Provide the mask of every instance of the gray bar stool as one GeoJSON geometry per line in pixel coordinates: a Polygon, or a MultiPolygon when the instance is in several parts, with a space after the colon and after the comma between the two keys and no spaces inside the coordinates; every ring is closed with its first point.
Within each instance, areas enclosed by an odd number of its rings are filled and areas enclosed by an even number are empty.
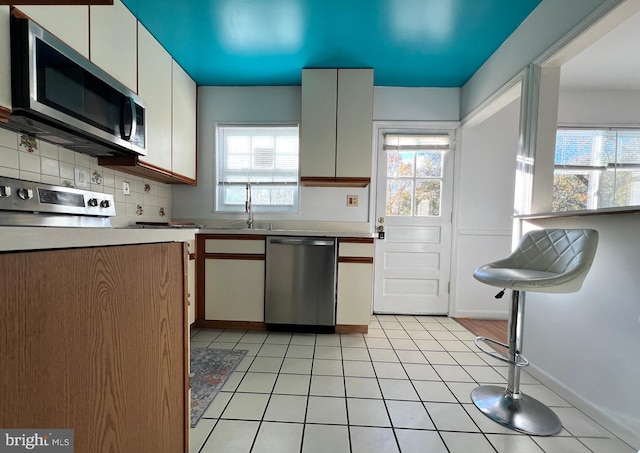
{"type": "MultiPolygon", "coordinates": [[[[598,241],[598,231],[582,229],[546,229],[531,231],[522,237],[516,250],[505,258],[480,267],[474,271],[474,278],[489,285],[512,290],[508,338],[508,345],[485,337],[477,337],[475,343],[481,350],[497,359],[509,363],[507,388],[495,386],[480,386],[472,391],[472,401],[483,413],[495,421],[514,430],[533,435],[549,436],[558,433],[562,427],[560,420],[552,410],[537,400],[520,392],[520,369],[528,365],[528,361],[521,355],[524,313],[525,291],[552,293],[565,293],[576,292],[580,289],[594,258],[598,241]],[[507,348],[507,358],[482,346],[487,342],[507,348]]],[[[501,297],[503,290],[496,297],[501,297]]]]}

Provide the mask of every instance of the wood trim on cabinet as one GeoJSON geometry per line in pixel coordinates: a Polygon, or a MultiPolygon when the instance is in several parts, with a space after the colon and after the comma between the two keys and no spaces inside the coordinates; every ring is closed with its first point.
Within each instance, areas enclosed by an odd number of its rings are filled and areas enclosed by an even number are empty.
{"type": "Polygon", "coordinates": [[[204,240],[264,240],[266,235],[247,234],[199,234],[198,237],[204,240]]]}
{"type": "Polygon", "coordinates": [[[104,167],[139,176],[167,184],[178,184],[197,185],[197,180],[189,178],[171,171],[140,160],[139,156],[118,156],[116,157],[98,157],[98,164],[104,167]]]}
{"type": "Polygon", "coordinates": [[[253,254],[231,253],[205,253],[205,259],[231,260],[256,260],[265,261],[265,254],[253,254]]]}
{"type": "Polygon", "coordinates": [[[370,184],[371,178],[363,177],[300,177],[300,181],[301,185],[309,187],[365,187],[370,184]]]}
{"type": "Polygon", "coordinates": [[[364,243],[373,244],[374,242],[374,238],[370,237],[365,238],[351,237],[339,237],[338,240],[339,243],[364,243]]]}
{"type": "Polygon", "coordinates": [[[364,333],[364,334],[368,333],[368,325],[356,325],[340,324],[336,324],[335,328],[335,332],[338,333],[352,334],[355,333],[364,333]]]}
{"type": "Polygon", "coordinates": [[[368,264],[373,264],[374,260],[373,257],[360,257],[344,256],[340,256],[342,257],[338,257],[338,263],[347,263],[368,264]]]}
{"type": "Polygon", "coordinates": [[[113,0],[12,0],[9,2],[4,2],[0,1],[0,4],[23,5],[53,6],[64,5],[75,5],[79,6],[86,5],[106,5],[108,6],[113,5],[113,0]]]}
{"type": "Polygon", "coordinates": [[[196,280],[195,284],[196,290],[196,296],[195,301],[196,305],[194,326],[206,319],[205,318],[205,283],[206,279],[205,268],[206,240],[206,235],[196,235],[196,280]]]}
{"type": "Polygon", "coordinates": [[[232,329],[243,330],[266,331],[266,325],[264,322],[244,321],[229,321],[207,320],[196,320],[193,325],[198,328],[232,329]]]}
{"type": "Polygon", "coordinates": [[[0,106],[0,122],[3,123],[8,123],[9,120],[12,114],[12,110],[4,107],[0,106]]]}

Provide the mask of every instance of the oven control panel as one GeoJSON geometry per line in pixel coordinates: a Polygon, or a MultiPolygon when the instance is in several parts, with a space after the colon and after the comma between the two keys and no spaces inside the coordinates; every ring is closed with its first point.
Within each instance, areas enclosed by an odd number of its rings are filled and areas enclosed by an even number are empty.
{"type": "Polygon", "coordinates": [[[75,215],[106,217],[112,217],[116,215],[114,199],[113,195],[102,193],[17,179],[5,177],[0,177],[0,211],[10,211],[75,215]]]}

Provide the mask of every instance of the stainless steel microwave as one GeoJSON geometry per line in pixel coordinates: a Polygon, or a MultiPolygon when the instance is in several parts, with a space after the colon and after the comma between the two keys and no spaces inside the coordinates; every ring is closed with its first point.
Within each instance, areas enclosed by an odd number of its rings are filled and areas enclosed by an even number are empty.
{"type": "Polygon", "coordinates": [[[64,43],[30,20],[11,16],[11,41],[12,115],[6,126],[81,153],[98,156],[146,155],[146,141],[145,102],[132,91],[64,43]]]}

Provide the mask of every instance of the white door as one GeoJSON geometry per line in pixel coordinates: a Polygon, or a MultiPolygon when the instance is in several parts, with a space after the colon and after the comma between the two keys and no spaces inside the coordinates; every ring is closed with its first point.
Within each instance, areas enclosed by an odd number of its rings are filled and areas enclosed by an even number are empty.
{"type": "Polygon", "coordinates": [[[454,131],[404,130],[381,130],[379,131],[376,191],[376,230],[384,232],[384,239],[378,238],[376,242],[375,262],[374,313],[415,314],[448,314],[451,247],[454,131]]]}

